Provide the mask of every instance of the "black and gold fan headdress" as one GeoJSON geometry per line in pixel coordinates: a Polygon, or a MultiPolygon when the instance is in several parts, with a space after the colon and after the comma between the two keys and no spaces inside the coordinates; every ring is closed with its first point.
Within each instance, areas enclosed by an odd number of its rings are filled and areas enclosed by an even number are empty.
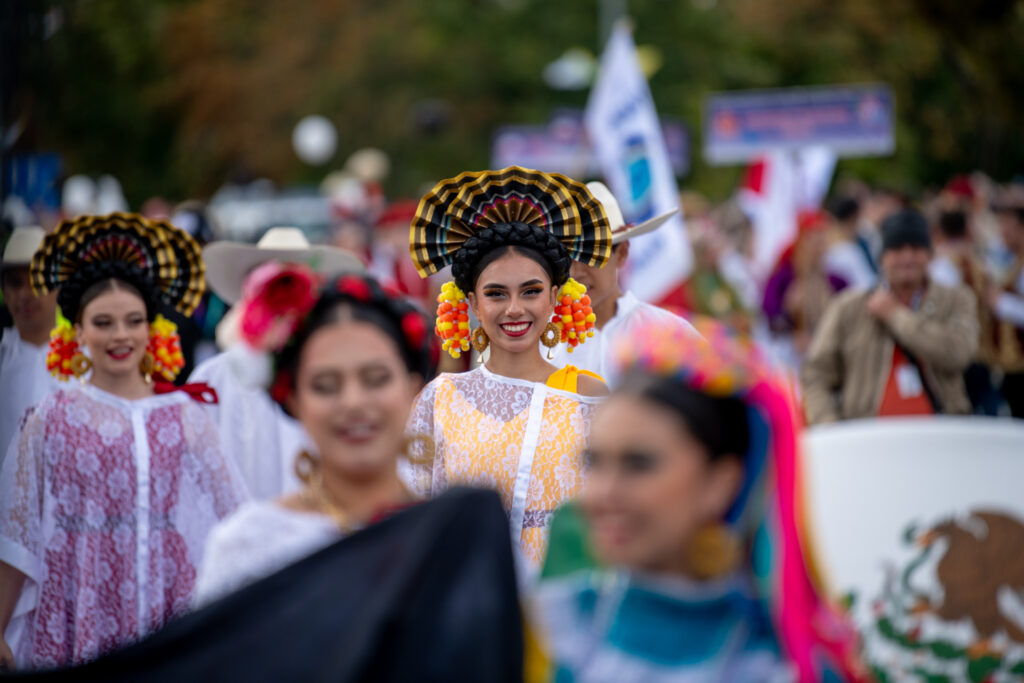
{"type": "Polygon", "coordinates": [[[184,315],[190,315],[200,302],[204,289],[204,267],[199,246],[189,235],[165,221],[147,219],[137,214],[114,213],[106,216],[85,216],[63,221],[54,233],[47,235],[31,262],[30,271],[32,287],[40,294],[59,289],[58,301],[64,314],[73,320],[77,314],[78,299],[88,286],[105,278],[120,277],[154,291],[158,298],[179,310],[184,315]]]}
{"type": "Polygon", "coordinates": [[[483,229],[500,224],[522,223],[539,228],[553,235],[565,247],[571,259],[593,266],[602,266],[610,257],[612,240],[609,222],[602,206],[584,185],[559,174],[541,172],[514,166],[505,169],[463,173],[456,177],[442,181],[421,199],[410,229],[410,251],[413,262],[423,278],[452,264],[454,256],[468,239],[483,229]]]}

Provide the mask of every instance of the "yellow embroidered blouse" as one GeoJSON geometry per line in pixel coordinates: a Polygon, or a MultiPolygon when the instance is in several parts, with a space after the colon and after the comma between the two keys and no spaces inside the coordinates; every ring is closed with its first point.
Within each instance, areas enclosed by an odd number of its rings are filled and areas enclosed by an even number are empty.
{"type": "MultiPolygon", "coordinates": [[[[530,568],[538,569],[545,556],[550,518],[560,504],[577,496],[582,485],[583,451],[593,409],[604,399],[580,396],[575,393],[579,371],[571,366],[552,374],[545,384],[499,376],[482,366],[465,373],[440,375],[425,387],[414,405],[407,432],[411,439],[410,461],[403,464],[403,477],[413,491],[431,497],[456,484],[498,490],[509,513],[511,532],[530,568]]],[[[581,373],[600,379],[597,375],[584,371],[581,373]]]]}

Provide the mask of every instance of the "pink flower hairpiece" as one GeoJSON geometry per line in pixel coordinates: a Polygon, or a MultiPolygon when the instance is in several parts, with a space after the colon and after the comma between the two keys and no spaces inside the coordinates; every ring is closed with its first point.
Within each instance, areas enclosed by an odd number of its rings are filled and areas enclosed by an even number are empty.
{"type": "Polygon", "coordinates": [[[240,324],[240,336],[251,346],[257,350],[278,352],[283,349],[302,321],[319,299],[320,277],[309,268],[301,264],[289,264],[272,261],[258,267],[249,275],[243,287],[242,312],[240,324]]]}

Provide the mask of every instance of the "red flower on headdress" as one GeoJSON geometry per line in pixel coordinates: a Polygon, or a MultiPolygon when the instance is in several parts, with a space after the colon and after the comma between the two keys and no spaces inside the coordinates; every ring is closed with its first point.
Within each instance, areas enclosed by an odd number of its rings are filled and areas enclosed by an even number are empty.
{"type": "Polygon", "coordinates": [[[337,284],[337,291],[342,294],[349,296],[358,301],[365,302],[371,298],[372,294],[369,284],[363,279],[353,276],[347,276],[340,279],[337,284]]]}
{"type": "Polygon", "coordinates": [[[423,316],[414,311],[410,311],[403,316],[401,323],[401,327],[409,344],[413,349],[417,349],[421,347],[427,331],[423,316]]]}
{"type": "Polygon", "coordinates": [[[314,272],[304,266],[296,264],[283,264],[272,261],[259,267],[250,274],[244,285],[240,329],[241,337],[255,348],[262,350],[280,351],[306,315],[315,305],[318,295],[318,278],[314,272]]]}

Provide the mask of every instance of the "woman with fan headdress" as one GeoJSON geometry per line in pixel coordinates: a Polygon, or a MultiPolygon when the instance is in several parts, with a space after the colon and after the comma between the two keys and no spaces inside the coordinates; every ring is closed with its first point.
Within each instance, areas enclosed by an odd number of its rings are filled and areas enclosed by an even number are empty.
{"type": "Polygon", "coordinates": [[[439,299],[437,334],[444,340],[443,348],[456,357],[471,345],[487,359],[470,373],[442,374],[424,388],[417,400],[408,429],[418,465],[409,464],[406,475],[412,488],[429,496],[458,484],[497,489],[509,511],[512,537],[530,567],[536,568],[544,557],[549,516],[561,503],[576,495],[581,483],[582,450],[591,411],[608,391],[600,377],[571,367],[555,368],[540,351],[540,344],[552,348],[563,341],[573,347],[584,341],[595,320],[583,287],[568,277],[573,259],[597,267],[607,262],[611,251],[611,232],[605,211],[584,185],[559,175],[512,167],[498,171],[468,172],[441,182],[421,200],[410,231],[412,261],[424,278],[450,264],[454,281],[446,284],[439,299]],[[470,334],[469,310],[481,324],[470,334]]]}
{"type": "MultiPolygon", "coordinates": [[[[204,270],[197,243],[167,222],[147,220],[138,215],[117,213],[106,216],[86,216],[62,222],[35,254],[30,269],[33,287],[40,293],[57,289],[61,318],[52,336],[48,367],[58,378],[79,377],[82,385],[59,390],[29,410],[0,472],[0,627],[0,665],[45,669],[83,662],[139,638],[189,608],[206,535],[218,520],[234,510],[247,497],[243,483],[220,453],[215,426],[191,394],[153,380],[153,375],[171,381],[183,364],[174,325],[157,313],[161,306],[172,306],[187,316],[201,299],[204,270]]],[[[216,400],[200,391],[197,400],[216,400]]]]}

